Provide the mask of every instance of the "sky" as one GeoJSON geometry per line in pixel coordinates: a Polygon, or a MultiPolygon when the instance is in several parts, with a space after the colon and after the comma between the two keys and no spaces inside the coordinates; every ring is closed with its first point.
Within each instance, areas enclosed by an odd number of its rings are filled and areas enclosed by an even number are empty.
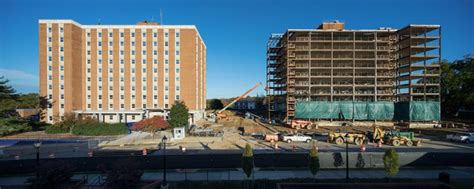
{"type": "MultiPolygon", "coordinates": [[[[149,0],[126,1],[122,0],[97,0],[91,1],[67,0],[0,0],[0,74],[11,80],[11,85],[20,93],[39,92],[38,19],[72,19],[81,24],[134,24],[139,21],[154,19],[160,22],[160,9],[163,15],[163,24],[178,25],[196,25],[207,47],[207,98],[236,97],[258,82],[265,83],[266,71],[266,43],[271,33],[282,33],[291,28],[316,28],[321,22],[335,20],[344,21],[347,29],[375,29],[381,27],[401,28],[409,24],[437,24],[442,26],[442,58],[450,61],[460,59],[465,55],[474,53],[474,0],[335,0],[319,1],[289,0],[285,1],[243,0],[238,1],[224,0],[191,0],[187,1],[149,0]]],[[[264,95],[263,86],[250,95],[264,95]]]]}

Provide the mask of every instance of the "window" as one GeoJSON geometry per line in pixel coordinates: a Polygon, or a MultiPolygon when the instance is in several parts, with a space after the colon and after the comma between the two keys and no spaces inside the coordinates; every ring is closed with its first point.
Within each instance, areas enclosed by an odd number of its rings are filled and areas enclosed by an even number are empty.
{"type": "Polygon", "coordinates": [[[50,93],[49,98],[50,99],[52,99],[52,95],[50,93]]]}
{"type": "Polygon", "coordinates": [[[90,99],[91,99],[91,95],[87,95],[87,98],[90,99]]]}
{"type": "Polygon", "coordinates": [[[180,64],[180,60],[178,58],[176,61],[176,64],[180,64]]]}
{"type": "Polygon", "coordinates": [[[135,77],[132,77],[132,82],[135,82],[135,77]]]}
{"type": "Polygon", "coordinates": [[[144,64],[146,64],[146,59],[143,59],[142,62],[144,64]]]}
{"type": "Polygon", "coordinates": [[[169,71],[169,69],[167,68],[165,68],[165,73],[168,73],[169,71]]]}
{"type": "Polygon", "coordinates": [[[156,68],[154,68],[153,71],[155,73],[157,73],[158,69],[156,68]]]}
{"type": "Polygon", "coordinates": [[[154,49],[154,53],[152,54],[157,55],[158,54],[156,49],[155,51],[154,49]]]}
{"type": "Polygon", "coordinates": [[[135,59],[132,59],[132,64],[135,64],[135,59]]]}
{"type": "Polygon", "coordinates": [[[165,59],[165,64],[168,64],[168,59],[165,59]]]}
{"type": "Polygon", "coordinates": [[[165,37],[168,37],[168,32],[165,32],[165,37]]]}
{"type": "Polygon", "coordinates": [[[102,37],[101,33],[99,31],[98,36],[98,37],[102,37]]]}
{"type": "Polygon", "coordinates": [[[52,57],[50,55],[48,58],[49,61],[52,61],[52,57]]]}
{"type": "Polygon", "coordinates": [[[176,86],[176,91],[180,91],[180,86],[176,86]]]}
{"type": "Polygon", "coordinates": [[[165,104],[165,108],[168,108],[168,104],[165,104]]]}
{"type": "Polygon", "coordinates": [[[48,70],[51,71],[52,71],[52,66],[48,66],[48,70]]]}
{"type": "Polygon", "coordinates": [[[88,55],[90,55],[90,51],[88,49],[87,54],[88,55]]]}
{"type": "Polygon", "coordinates": [[[98,95],[98,99],[102,99],[102,95],[98,95]]]}
{"type": "Polygon", "coordinates": [[[113,53],[113,51],[111,49],[109,52],[109,55],[112,55],[113,53]]]}
{"type": "Polygon", "coordinates": [[[168,82],[169,78],[167,77],[165,77],[165,82],[168,82]]]}
{"type": "Polygon", "coordinates": [[[99,41],[98,44],[98,46],[101,46],[102,44],[103,43],[99,41]]]}
{"type": "Polygon", "coordinates": [[[61,94],[61,99],[64,99],[64,94],[61,94]]]}
{"type": "Polygon", "coordinates": [[[143,86],[143,90],[145,91],[146,90],[146,86],[143,86]]]}
{"type": "MultiPolygon", "coordinates": [[[[135,120],[135,115],[132,115],[132,120],[135,120]]],[[[133,109],[135,107],[133,103],[132,105],[133,109]]]]}
{"type": "Polygon", "coordinates": [[[133,31],[131,34],[132,37],[135,37],[135,33],[133,31]]]}
{"type": "Polygon", "coordinates": [[[122,64],[124,64],[124,59],[121,59],[120,62],[122,64]]]}
{"type": "Polygon", "coordinates": [[[135,86],[132,86],[132,91],[135,91],[135,86]]]}
{"type": "Polygon", "coordinates": [[[91,90],[91,86],[87,86],[87,90],[90,91],[91,90]]]}
{"type": "Polygon", "coordinates": [[[62,26],[60,29],[60,32],[64,32],[64,28],[62,26]]]}
{"type": "Polygon", "coordinates": [[[124,33],[122,31],[120,34],[120,37],[124,37],[124,33]]]}
{"type": "Polygon", "coordinates": [[[165,99],[168,99],[168,95],[165,95],[165,99]]]}
{"type": "Polygon", "coordinates": [[[154,95],[154,99],[156,100],[157,99],[157,95],[154,95]]]}
{"type": "Polygon", "coordinates": [[[135,51],[133,49],[132,51],[132,55],[135,55],[135,51]]]}
{"type": "Polygon", "coordinates": [[[113,95],[109,95],[109,99],[113,99],[113,95]]]}
{"type": "Polygon", "coordinates": [[[124,77],[121,77],[120,80],[122,82],[124,82],[124,77]]]}
{"type": "Polygon", "coordinates": [[[141,54],[146,55],[146,51],[145,50],[141,52],[143,53],[141,54]]]}
{"type": "Polygon", "coordinates": [[[157,33],[153,33],[153,36],[156,37],[157,37],[157,33]]]}
{"type": "Polygon", "coordinates": [[[87,104],[87,107],[90,108],[91,108],[91,104],[87,104]]]}
{"type": "Polygon", "coordinates": [[[87,37],[90,37],[90,32],[88,32],[87,35],[87,37]]]}
{"type": "Polygon", "coordinates": [[[146,46],[146,42],[142,42],[142,46],[146,46]]]}
{"type": "Polygon", "coordinates": [[[146,68],[143,68],[142,71],[144,73],[146,73],[146,68]]]}
{"type": "Polygon", "coordinates": [[[180,68],[176,68],[176,73],[180,73],[180,68]]]}
{"type": "Polygon", "coordinates": [[[64,57],[62,56],[60,56],[60,61],[64,61],[64,57]]]}
{"type": "Polygon", "coordinates": [[[165,46],[168,46],[168,41],[166,41],[165,44],[165,46]]]}
{"type": "Polygon", "coordinates": [[[109,64],[113,64],[113,60],[111,59],[109,59],[109,64]]]}
{"type": "Polygon", "coordinates": [[[52,33],[50,32],[52,32],[52,28],[50,26],[48,29],[48,32],[52,33]]]}
{"type": "Polygon", "coordinates": [[[48,77],[49,80],[52,80],[52,76],[50,74],[48,77]]]}
{"type": "Polygon", "coordinates": [[[109,42],[109,46],[113,46],[113,42],[109,42]]]}
{"type": "Polygon", "coordinates": [[[98,59],[98,63],[101,64],[102,63],[102,59],[98,59]]]}
{"type": "Polygon", "coordinates": [[[64,42],[64,38],[62,37],[60,37],[60,42],[64,42]]]}
{"type": "MultiPolygon", "coordinates": [[[[109,117],[109,120],[113,120],[113,116],[111,114],[109,117]]],[[[111,107],[112,109],[112,105],[111,103],[111,107]]]]}
{"type": "Polygon", "coordinates": [[[113,86],[109,86],[109,90],[112,91],[113,90],[113,86]]]}
{"type": "Polygon", "coordinates": [[[113,37],[113,35],[110,31],[109,36],[109,37],[113,37]]]}
{"type": "Polygon", "coordinates": [[[176,41],[176,45],[178,48],[180,44],[179,40],[177,43],[176,41]]]}
{"type": "Polygon", "coordinates": [[[143,77],[142,80],[144,82],[146,82],[146,77],[143,77]]]}
{"type": "Polygon", "coordinates": [[[168,50],[165,50],[165,55],[168,55],[168,50]]]}
{"type": "Polygon", "coordinates": [[[143,99],[146,99],[146,95],[143,95],[143,99]]]}
{"type": "Polygon", "coordinates": [[[102,53],[102,51],[100,49],[98,52],[98,55],[101,55],[102,53]]]}
{"type": "Polygon", "coordinates": [[[180,37],[180,33],[178,32],[176,32],[176,37],[180,37]]]}
{"type": "Polygon", "coordinates": [[[64,66],[60,66],[60,71],[64,71],[64,66]]]}
{"type": "Polygon", "coordinates": [[[88,46],[90,46],[90,42],[88,40],[87,45],[88,46]]]}
{"type": "Polygon", "coordinates": [[[113,80],[113,78],[111,77],[109,77],[109,81],[112,82],[113,80]]]}
{"type": "Polygon", "coordinates": [[[48,51],[51,52],[52,51],[52,47],[48,47],[48,51]]]}
{"type": "Polygon", "coordinates": [[[135,95],[132,95],[132,99],[135,99],[135,95]]]}
{"type": "Polygon", "coordinates": [[[64,104],[61,104],[61,108],[63,109],[64,108],[64,104]]]}
{"type": "Polygon", "coordinates": [[[124,51],[122,49],[120,52],[120,55],[124,55],[124,51]]]}
{"type": "Polygon", "coordinates": [[[179,49],[177,52],[176,50],[176,55],[179,55],[180,54],[179,49]]]}
{"type": "Polygon", "coordinates": [[[141,106],[145,109],[146,108],[146,104],[144,104],[141,106]]]}
{"type": "Polygon", "coordinates": [[[61,75],[60,78],[62,80],[64,80],[64,75],[61,75]]]}
{"type": "Polygon", "coordinates": [[[98,104],[98,108],[102,109],[100,108],[102,108],[102,104],[98,104]]]}
{"type": "Polygon", "coordinates": [[[120,43],[120,46],[123,46],[124,44],[124,42],[122,40],[120,43]]]}
{"type": "Polygon", "coordinates": [[[120,86],[120,90],[123,91],[124,91],[124,86],[120,86]]]}
{"type": "Polygon", "coordinates": [[[142,37],[146,37],[146,33],[142,33],[142,37]]]}
{"type": "Polygon", "coordinates": [[[121,108],[124,108],[124,104],[121,104],[121,108]]]}
{"type": "Polygon", "coordinates": [[[48,42],[52,42],[52,38],[50,36],[48,39],[48,42]]]}
{"type": "Polygon", "coordinates": [[[109,104],[109,108],[112,109],[113,108],[113,104],[109,104]]]}
{"type": "Polygon", "coordinates": [[[180,95],[176,95],[176,100],[179,100],[180,99],[180,95]]]}
{"type": "Polygon", "coordinates": [[[64,52],[64,47],[60,47],[60,51],[63,52],[64,52]]]}
{"type": "Polygon", "coordinates": [[[99,68],[98,71],[100,73],[102,73],[102,68],[99,68]]]}
{"type": "Polygon", "coordinates": [[[135,42],[133,40],[132,42],[132,46],[135,46],[135,42]]]}
{"type": "Polygon", "coordinates": [[[90,64],[91,60],[89,58],[87,61],[87,64],[90,64]]]}
{"type": "Polygon", "coordinates": [[[53,117],[51,116],[49,116],[49,121],[53,121],[53,117]]]}
{"type": "Polygon", "coordinates": [[[132,73],[135,73],[135,68],[132,68],[132,73]]]}
{"type": "Polygon", "coordinates": [[[89,78],[88,76],[87,81],[90,82],[91,80],[90,76],[89,78]]]}
{"type": "Polygon", "coordinates": [[[154,59],[154,64],[157,64],[158,62],[158,60],[156,59],[154,59]]]}
{"type": "Polygon", "coordinates": [[[121,95],[121,99],[124,99],[124,95],[121,95]]]}
{"type": "Polygon", "coordinates": [[[157,42],[153,42],[153,46],[157,46],[157,42]]]}
{"type": "Polygon", "coordinates": [[[168,91],[169,90],[169,86],[165,86],[165,91],[168,91]]]}
{"type": "Polygon", "coordinates": [[[156,91],[157,90],[157,86],[155,86],[152,88],[156,91]]]}

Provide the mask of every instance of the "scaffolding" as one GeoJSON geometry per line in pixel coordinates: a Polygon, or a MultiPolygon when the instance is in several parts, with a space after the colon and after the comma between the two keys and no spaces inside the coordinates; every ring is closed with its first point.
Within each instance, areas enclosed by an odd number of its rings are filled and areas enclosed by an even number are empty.
{"type": "MultiPolygon", "coordinates": [[[[335,26],[321,26],[317,29],[289,29],[283,34],[272,34],[269,40],[267,48],[267,85],[269,89],[267,94],[271,100],[268,107],[269,118],[280,119],[287,122],[295,118],[295,107],[297,102],[327,101],[332,102],[346,101],[361,102],[379,102],[414,101],[420,100],[429,101],[439,101],[439,64],[441,55],[440,32],[439,26],[425,25],[410,25],[400,30],[388,28],[381,28],[373,30],[345,30],[343,23],[337,22],[335,26]],[[436,58],[439,61],[428,61],[436,58]],[[272,112],[275,116],[271,116],[272,112]]],[[[323,23],[327,25],[332,23],[323,23]]]]}

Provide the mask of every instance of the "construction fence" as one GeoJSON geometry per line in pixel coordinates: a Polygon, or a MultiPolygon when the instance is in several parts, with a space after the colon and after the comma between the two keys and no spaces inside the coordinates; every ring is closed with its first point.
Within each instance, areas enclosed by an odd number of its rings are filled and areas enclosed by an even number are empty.
{"type": "Polygon", "coordinates": [[[327,101],[298,101],[296,105],[295,117],[299,119],[338,119],[371,120],[418,121],[440,121],[440,103],[436,101],[423,101],[401,102],[386,102],[382,101],[374,102],[350,101],[335,101],[331,102],[327,101]]]}

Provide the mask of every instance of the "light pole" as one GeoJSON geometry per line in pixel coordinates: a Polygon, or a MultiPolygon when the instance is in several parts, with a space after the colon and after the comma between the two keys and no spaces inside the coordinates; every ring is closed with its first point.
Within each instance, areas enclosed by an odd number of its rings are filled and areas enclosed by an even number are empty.
{"type": "Polygon", "coordinates": [[[348,152],[348,143],[350,136],[349,138],[349,133],[346,133],[345,137],[346,147],[346,183],[350,182],[349,181],[349,167],[348,152]]]}
{"type": "Polygon", "coordinates": [[[38,138],[38,140],[34,142],[34,146],[36,150],[36,179],[39,179],[39,156],[40,148],[42,143],[38,138]]]}
{"type": "Polygon", "coordinates": [[[167,139],[166,135],[162,138],[163,150],[163,174],[164,172],[163,176],[163,180],[161,186],[162,189],[167,189],[168,187],[168,185],[166,179],[166,145],[167,139]]]}

